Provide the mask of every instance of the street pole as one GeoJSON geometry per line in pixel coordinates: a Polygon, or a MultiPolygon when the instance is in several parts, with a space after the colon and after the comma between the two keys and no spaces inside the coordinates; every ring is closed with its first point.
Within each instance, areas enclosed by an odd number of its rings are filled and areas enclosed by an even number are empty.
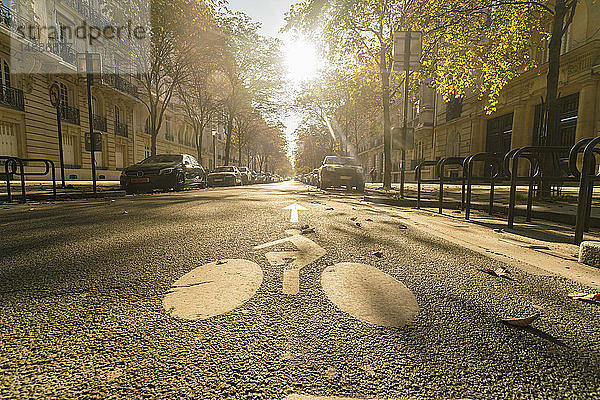
{"type": "Polygon", "coordinates": [[[213,130],[212,138],[213,136],[213,170],[215,170],[217,166],[216,163],[217,158],[216,151],[216,134],[213,130]]]}
{"type": "Polygon", "coordinates": [[[57,126],[58,130],[59,153],[61,175],[62,189],[66,188],[64,165],[63,145],[62,138],[61,118],[60,115],[60,102],[56,107],[57,126]]]}
{"type": "Polygon", "coordinates": [[[408,105],[409,87],[410,56],[411,44],[411,30],[409,29],[406,34],[404,48],[404,58],[405,76],[404,101],[403,124],[403,139],[401,155],[401,172],[400,193],[400,197],[404,199],[405,173],[405,165],[406,153],[405,148],[408,135],[407,122],[408,105]]]}
{"type": "Polygon", "coordinates": [[[95,137],[93,129],[92,106],[91,86],[92,76],[92,58],[90,54],[86,52],[86,73],[88,105],[88,115],[90,135],[91,149],[92,178],[93,182],[93,193],[97,192],[96,174],[95,151],[95,137]]]}

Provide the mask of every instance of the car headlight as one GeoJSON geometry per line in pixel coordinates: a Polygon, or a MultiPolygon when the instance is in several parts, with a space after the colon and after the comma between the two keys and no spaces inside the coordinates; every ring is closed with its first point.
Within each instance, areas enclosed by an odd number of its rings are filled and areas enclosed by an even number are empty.
{"type": "Polygon", "coordinates": [[[169,167],[171,168],[166,168],[162,169],[159,171],[159,175],[168,175],[172,174],[175,170],[175,168],[169,167]]]}

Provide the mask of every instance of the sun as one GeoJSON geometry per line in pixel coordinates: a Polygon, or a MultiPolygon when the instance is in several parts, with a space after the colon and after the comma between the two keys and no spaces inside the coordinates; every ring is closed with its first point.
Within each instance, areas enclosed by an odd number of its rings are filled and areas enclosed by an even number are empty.
{"type": "Polygon", "coordinates": [[[316,77],[321,66],[321,59],[318,53],[317,48],[314,44],[302,37],[298,36],[291,36],[284,39],[284,45],[285,62],[288,73],[288,78],[293,84],[298,84],[316,77]]]}

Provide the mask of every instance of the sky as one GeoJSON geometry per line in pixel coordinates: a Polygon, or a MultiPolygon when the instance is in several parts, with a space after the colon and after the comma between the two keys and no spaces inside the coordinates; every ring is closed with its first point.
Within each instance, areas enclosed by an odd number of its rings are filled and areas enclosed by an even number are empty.
{"type": "MultiPolygon", "coordinates": [[[[290,6],[300,1],[298,0],[229,0],[229,4],[231,9],[244,12],[249,15],[252,19],[262,24],[261,34],[281,38],[286,44],[284,50],[291,55],[288,57],[288,64],[296,64],[295,71],[289,71],[292,80],[299,80],[303,76],[309,78],[314,72],[312,66],[302,62],[299,63],[298,60],[305,60],[312,56],[312,49],[305,44],[291,43],[289,38],[279,32],[284,26],[285,22],[284,17],[284,13],[289,10],[290,6]],[[298,64],[302,64],[302,68],[298,69],[298,64]]],[[[294,133],[300,121],[300,117],[294,114],[288,116],[282,121],[286,127],[286,135],[289,145],[290,143],[288,156],[291,156],[294,146],[294,133]]]]}

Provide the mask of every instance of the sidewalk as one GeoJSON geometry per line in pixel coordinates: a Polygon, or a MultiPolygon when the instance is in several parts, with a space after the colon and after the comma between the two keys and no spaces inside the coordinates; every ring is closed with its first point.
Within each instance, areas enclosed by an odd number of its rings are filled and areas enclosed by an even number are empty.
{"type": "MultiPolygon", "coordinates": [[[[574,187],[567,187],[563,189],[561,199],[545,200],[534,199],[533,206],[533,218],[549,220],[574,225],[577,206],[578,188],[574,187]]],[[[417,196],[417,183],[409,183],[405,184],[405,194],[404,199],[400,199],[399,184],[393,184],[391,191],[383,191],[381,183],[370,183],[366,184],[367,192],[367,199],[392,205],[399,205],[415,207],[417,196]]],[[[439,184],[423,184],[421,190],[421,208],[437,208],[439,204],[439,184]]],[[[462,190],[461,185],[444,185],[444,209],[455,210],[460,209],[462,190]]],[[[473,185],[471,205],[473,210],[488,210],[489,204],[489,186],[481,185],[473,185]]],[[[506,216],[509,202],[509,186],[496,186],[494,197],[494,213],[506,216]]],[[[527,186],[518,186],[517,191],[516,216],[524,216],[527,202],[527,186]]],[[[592,226],[600,227],[600,191],[595,191],[592,205],[592,226]]]]}
{"type": "MultiPolygon", "coordinates": [[[[60,182],[57,182],[56,191],[58,200],[63,200],[89,198],[120,197],[125,195],[125,191],[121,190],[119,181],[97,181],[97,192],[93,193],[93,181],[66,180],[66,188],[62,188],[60,182]]],[[[40,201],[49,201],[53,200],[53,190],[52,183],[47,181],[26,181],[26,194],[27,200],[40,201]]],[[[17,202],[22,200],[20,181],[11,181],[11,187],[12,201],[17,202]]],[[[0,202],[8,202],[6,182],[4,180],[0,185],[0,202]]]]}

